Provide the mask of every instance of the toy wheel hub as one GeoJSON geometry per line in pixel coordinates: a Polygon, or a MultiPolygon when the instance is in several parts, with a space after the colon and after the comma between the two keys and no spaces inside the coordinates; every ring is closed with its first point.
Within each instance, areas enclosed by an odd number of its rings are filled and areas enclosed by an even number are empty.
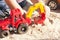
{"type": "Polygon", "coordinates": [[[53,9],[54,7],[54,10],[57,6],[57,4],[53,1],[52,0],[49,4],[49,6],[53,9]]]}
{"type": "Polygon", "coordinates": [[[8,33],[6,32],[2,35],[8,36],[8,33]]]}
{"type": "Polygon", "coordinates": [[[21,31],[25,32],[27,30],[25,29],[27,28],[23,27],[22,26],[21,31]]]}
{"type": "Polygon", "coordinates": [[[22,24],[18,26],[17,32],[20,34],[26,33],[28,29],[28,25],[26,24],[22,24]]]}
{"type": "Polygon", "coordinates": [[[10,34],[8,30],[7,32],[6,30],[2,32],[2,37],[6,37],[10,34]]]}

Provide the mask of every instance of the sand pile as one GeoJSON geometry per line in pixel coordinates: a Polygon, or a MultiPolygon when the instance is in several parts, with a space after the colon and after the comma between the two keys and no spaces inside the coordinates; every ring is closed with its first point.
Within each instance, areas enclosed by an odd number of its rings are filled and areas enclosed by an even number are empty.
{"type": "Polygon", "coordinates": [[[0,40],[35,40],[48,39],[55,39],[55,40],[60,38],[60,17],[59,16],[60,14],[51,13],[49,17],[47,17],[43,25],[40,24],[36,25],[35,24],[32,26],[30,26],[28,32],[26,34],[18,35],[20,34],[15,34],[11,35],[8,37],[1,39],[0,40]]]}

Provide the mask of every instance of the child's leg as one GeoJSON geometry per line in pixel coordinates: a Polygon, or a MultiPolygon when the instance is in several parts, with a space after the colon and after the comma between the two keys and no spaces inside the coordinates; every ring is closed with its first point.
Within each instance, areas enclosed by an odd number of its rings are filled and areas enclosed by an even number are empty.
{"type": "Polygon", "coordinates": [[[28,11],[29,7],[33,4],[30,4],[28,1],[27,4],[22,8],[26,11],[28,11]]]}
{"type": "Polygon", "coordinates": [[[19,3],[19,4],[22,8],[26,5],[27,1],[25,0],[19,3]]]}

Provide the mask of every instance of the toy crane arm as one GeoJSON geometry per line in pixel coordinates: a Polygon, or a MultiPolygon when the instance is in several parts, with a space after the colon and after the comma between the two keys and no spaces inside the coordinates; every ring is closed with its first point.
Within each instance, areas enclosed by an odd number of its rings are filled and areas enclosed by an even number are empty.
{"type": "Polygon", "coordinates": [[[32,13],[36,10],[39,9],[39,14],[45,13],[45,9],[43,4],[41,3],[36,3],[35,5],[31,6],[30,7],[26,15],[26,17],[31,18],[32,17],[32,13]]]}

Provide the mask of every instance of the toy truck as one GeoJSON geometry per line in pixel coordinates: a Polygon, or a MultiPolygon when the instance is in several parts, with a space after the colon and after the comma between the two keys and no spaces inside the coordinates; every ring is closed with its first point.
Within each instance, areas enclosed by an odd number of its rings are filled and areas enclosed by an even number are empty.
{"type": "Polygon", "coordinates": [[[35,11],[36,10],[39,9],[39,16],[37,18],[36,17],[33,19],[34,21],[33,21],[36,24],[37,23],[37,24],[42,24],[44,21],[46,17],[45,17],[45,9],[42,3],[36,3],[35,5],[32,6],[29,9],[27,13],[27,14],[24,14],[22,15],[21,11],[19,9],[14,9],[10,11],[10,16],[7,17],[7,18],[5,18],[4,20],[0,20],[0,27],[2,31],[1,31],[1,33],[3,37],[5,37],[8,36],[10,34],[10,31],[17,31],[17,33],[21,34],[26,32],[28,28],[28,26],[32,24],[32,21],[31,19],[33,14],[32,13],[33,13],[33,11],[35,11]],[[24,15],[25,15],[25,16],[24,15]],[[36,20],[37,19],[37,20],[36,20]]]}
{"type": "Polygon", "coordinates": [[[2,31],[1,30],[1,35],[4,37],[8,36],[10,33],[9,31],[14,31],[12,30],[19,32],[17,33],[21,34],[26,32],[28,28],[26,27],[28,27],[28,23],[27,22],[23,17],[20,10],[18,9],[13,9],[15,10],[11,10],[10,14],[11,15],[3,20],[0,20],[0,27],[2,31]]]}
{"type": "Polygon", "coordinates": [[[40,24],[42,24],[46,18],[45,13],[46,15],[45,8],[42,2],[38,2],[40,3],[36,3],[35,5],[31,6],[30,7],[26,15],[26,18],[32,18],[33,12],[37,10],[40,10],[38,11],[39,15],[38,17],[34,17],[34,23],[37,24],[35,23],[40,24]]]}

